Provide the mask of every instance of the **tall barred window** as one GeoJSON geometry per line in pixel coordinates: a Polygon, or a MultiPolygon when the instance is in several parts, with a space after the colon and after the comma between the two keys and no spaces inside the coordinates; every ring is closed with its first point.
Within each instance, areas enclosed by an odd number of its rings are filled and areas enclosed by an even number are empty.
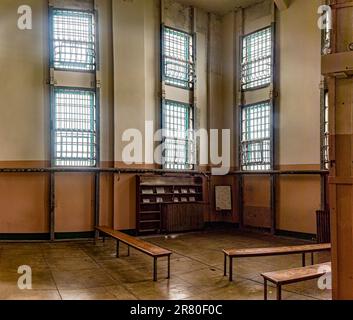
{"type": "Polygon", "coordinates": [[[241,160],[242,170],[247,171],[262,171],[271,169],[271,152],[272,148],[271,141],[271,106],[270,102],[262,102],[256,104],[244,106],[242,110],[242,122],[241,145],[241,160]]]}
{"type": "Polygon", "coordinates": [[[173,101],[166,100],[163,105],[163,117],[164,139],[164,168],[174,170],[189,170],[193,169],[194,157],[193,119],[193,111],[191,105],[173,101]]]}
{"type": "Polygon", "coordinates": [[[272,31],[271,27],[269,27],[250,34],[243,38],[241,67],[242,71],[241,78],[242,90],[246,90],[253,89],[268,85],[271,83],[272,73],[272,31]]]}
{"type": "Polygon", "coordinates": [[[194,56],[193,52],[194,48],[193,37],[191,34],[166,27],[163,28],[162,52],[163,70],[162,69],[164,79],[166,84],[179,87],[186,89],[192,89],[194,84],[194,56]]]}
{"type": "Polygon", "coordinates": [[[56,166],[91,167],[96,165],[96,110],[95,92],[90,90],[86,90],[66,88],[55,88],[54,95],[54,121],[53,125],[54,143],[54,160],[56,166]]]}
{"type": "Polygon", "coordinates": [[[57,69],[79,71],[95,71],[95,38],[96,34],[95,25],[95,17],[93,13],[82,11],[77,11],[61,9],[53,9],[52,24],[52,56],[54,68],[57,69]]]}

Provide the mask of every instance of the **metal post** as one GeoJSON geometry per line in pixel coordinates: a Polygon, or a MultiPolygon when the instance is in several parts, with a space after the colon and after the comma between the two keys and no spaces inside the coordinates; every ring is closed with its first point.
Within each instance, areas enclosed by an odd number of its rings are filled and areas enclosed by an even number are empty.
{"type": "MultiPolygon", "coordinates": [[[[272,171],[278,163],[276,148],[277,144],[276,134],[278,133],[278,123],[277,100],[277,73],[276,40],[276,7],[274,3],[272,5],[272,21],[271,25],[272,41],[272,70],[271,89],[272,93],[270,94],[271,104],[271,113],[270,117],[271,127],[271,134],[270,138],[271,142],[271,167],[272,171]]],[[[276,185],[277,179],[276,175],[271,174],[270,179],[270,185],[271,217],[271,234],[274,235],[276,234],[276,194],[277,190],[276,185]]]]}
{"type": "MultiPolygon", "coordinates": [[[[95,206],[94,210],[95,214],[95,227],[99,227],[100,221],[100,174],[98,171],[95,175],[95,206]]],[[[96,235],[97,237],[97,233],[96,231],[96,235]]]]}
{"type": "Polygon", "coordinates": [[[271,197],[271,234],[274,235],[276,234],[276,179],[276,175],[271,175],[270,178],[271,191],[270,189],[271,197]]]}
{"type": "Polygon", "coordinates": [[[239,178],[239,196],[238,194],[239,199],[238,202],[239,200],[238,206],[239,204],[240,220],[240,226],[239,224],[240,229],[243,229],[244,227],[244,192],[243,188],[244,186],[244,182],[243,184],[244,179],[243,175],[240,175],[239,178]]]}
{"type": "MultiPolygon", "coordinates": [[[[95,18],[96,35],[95,40],[95,53],[96,57],[95,61],[94,86],[96,98],[96,111],[95,109],[96,117],[96,167],[99,168],[101,159],[101,128],[100,95],[100,86],[101,86],[99,74],[100,73],[99,38],[100,31],[99,28],[99,22],[98,11],[96,6],[96,2],[97,1],[93,0],[92,5],[95,18]]],[[[99,226],[100,222],[100,173],[98,170],[95,175],[95,189],[94,193],[95,201],[94,214],[95,212],[95,226],[99,226]]]]}
{"type": "Polygon", "coordinates": [[[55,173],[51,173],[50,176],[50,200],[49,198],[50,204],[50,239],[51,241],[55,241],[55,173]]]}

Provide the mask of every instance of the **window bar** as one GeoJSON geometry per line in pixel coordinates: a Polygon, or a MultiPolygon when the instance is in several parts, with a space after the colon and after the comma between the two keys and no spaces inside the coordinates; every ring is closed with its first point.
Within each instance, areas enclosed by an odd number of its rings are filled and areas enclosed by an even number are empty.
{"type": "MultiPolygon", "coordinates": [[[[98,77],[98,72],[100,72],[100,68],[99,31],[99,18],[98,11],[95,7],[96,3],[94,0],[93,4],[95,28],[94,32],[95,36],[95,61],[94,59],[95,67],[94,66],[95,74],[94,80],[95,94],[95,98],[96,106],[95,110],[96,114],[96,151],[96,167],[100,167],[101,157],[101,143],[100,110],[100,80],[98,77]]],[[[100,225],[100,203],[101,173],[97,172],[95,175],[95,186],[94,195],[95,199],[94,208],[95,219],[94,223],[96,227],[100,225]]],[[[99,235],[96,232],[95,238],[97,239],[99,235]]]]}
{"type": "MultiPolygon", "coordinates": [[[[49,42],[49,79],[50,87],[49,85],[50,103],[50,140],[49,144],[50,148],[50,166],[53,167],[54,161],[54,137],[55,137],[53,129],[54,119],[54,111],[53,113],[54,106],[54,102],[53,71],[54,67],[53,56],[53,46],[51,45],[53,42],[53,7],[49,6],[48,10],[48,14],[49,42]]],[[[55,206],[55,173],[51,172],[49,178],[49,193],[48,197],[49,203],[49,225],[50,241],[55,241],[55,217],[56,213],[55,206]]]]}
{"type": "MultiPolygon", "coordinates": [[[[278,120],[277,118],[278,112],[276,112],[277,81],[275,72],[276,52],[276,15],[275,11],[272,12],[271,35],[271,53],[272,57],[271,62],[271,77],[270,112],[270,136],[271,134],[270,143],[270,158],[270,170],[274,169],[277,162],[275,150],[276,142],[276,135],[275,129],[277,126],[276,124],[278,120]]],[[[277,217],[276,212],[277,200],[276,202],[277,194],[276,186],[277,184],[277,175],[270,175],[270,196],[271,218],[271,234],[274,235],[276,234],[276,225],[277,217]]]]}

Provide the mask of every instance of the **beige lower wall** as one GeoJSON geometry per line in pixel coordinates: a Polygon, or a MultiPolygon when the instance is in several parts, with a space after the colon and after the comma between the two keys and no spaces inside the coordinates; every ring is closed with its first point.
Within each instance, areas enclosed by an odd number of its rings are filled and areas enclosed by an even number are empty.
{"type": "MultiPolygon", "coordinates": [[[[49,233],[49,199],[50,177],[49,173],[8,173],[6,174],[0,174],[0,202],[1,206],[0,227],[0,233],[6,234],[27,233],[49,233]]],[[[84,232],[93,230],[94,222],[94,176],[91,174],[57,173],[55,176],[55,232],[84,232]]],[[[100,214],[101,224],[112,226],[113,218],[113,178],[111,174],[102,174],[100,179],[101,183],[100,202],[100,214]]],[[[8,162],[0,162],[0,167],[5,168],[33,168],[48,167],[48,162],[42,162],[33,161],[25,162],[8,162]]]]}
{"type": "Polygon", "coordinates": [[[271,196],[270,189],[270,180],[268,176],[245,176],[243,186],[243,220],[244,226],[248,227],[263,228],[271,228],[271,207],[270,202],[271,196]]]}
{"type": "Polygon", "coordinates": [[[305,233],[316,234],[316,211],[320,209],[321,194],[320,177],[315,176],[282,176],[279,180],[277,191],[277,229],[281,230],[305,233]]]}
{"type": "Polygon", "coordinates": [[[0,201],[1,205],[0,222],[0,233],[47,233],[49,230],[49,208],[48,204],[49,188],[49,174],[0,174],[0,201]]]}
{"type": "Polygon", "coordinates": [[[94,176],[91,174],[60,174],[55,174],[55,228],[56,232],[81,232],[90,231],[94,225],[94,176]]]}
{"type": "MultiPolygon", "coordinates": [[[[277,191],[277,229],[281,230],[305,233],[316,234],[316,211],[321,209],[321,178],[317,175],[297,175],[295,176],[281,176],[278,182],[276,193],[277,191]]],[[[320,170],[320,165],[312,164],[306,165],[292,165],[280,166],[280,170],[302,171],[307,170],[320,170]]]]}
{"type": "MultiPolygon", "coordinates": [[[[319,176],[315,175],[294,175],[284,176],[277,178],[276,199],[276,229],[278,230],[312,234],[316,234],[316,211],[321,209],[321,180],[319,176]]],[[[252,227],[262,227],[266,228],[270,227],[270,181],[269,177],[263,176],[248,176],[244,178],[244,198],[243,202],[244,210],[244,224],[252,227]]],[[[295,171],[304,170],[320,170],[319,166],[315,165],[292,165],[290,166],[282,166],[280,170],[291,170],[295,171]]]]}
{"type": "Polygon", "coordinates": [[[115,175],[114,178],[114,228],[120,230],[135,229],[136,223],[136,179],[135,175],[115,175]]]}
{"type": "MultiPolygon", "coordinates": [[[[0,233],[47,233],[49,229],[49,177],[48,173],[40,174],[29,174],[17,173],[15,174],[0,174],[0,198],[1,208],[0,233]]],[[[320,207],[321,192],[320,178],[316,176],[282,176],[278,179],[277,190],[276,216],[277,222],[276,228],[280,230],[316,234],[316,222],[315,213],[320,207]]],[[[56,201],[55,232],[84,232],[93,230],[94,222],[94,178],[92,174],[58,173],[55,179],[56,201]]],[[[134,174],[109,174],[105,173],[101,175],[100,198],[100,224],[111,226],[119,230],[135,229],[136,209],[136,178],[134,174]]],[[[229,176],[212,177],[209,181],[204,177],[204,200],[209,205],[205,207],[205,222],[220,222],[239,223],[240,216],[239,205],[239,182],[237,177],[229,176]],[[229,214],[221,214],[215,210],[214,195],[214,189],[215,185],[232,185],[232,192],[233,212],[229,214]]],[[[256,227],[267,227],[267,217],[270,211],[270,185],[268,177],[248,176],[244,178],[244,218],[256,227]]],[[[36,167],[36,162],[25,163],[7,162],[0,167],[36,167]]],[[[294,170],[317,169],[316,166],[292,166],[280,168],[294,170]]]]}

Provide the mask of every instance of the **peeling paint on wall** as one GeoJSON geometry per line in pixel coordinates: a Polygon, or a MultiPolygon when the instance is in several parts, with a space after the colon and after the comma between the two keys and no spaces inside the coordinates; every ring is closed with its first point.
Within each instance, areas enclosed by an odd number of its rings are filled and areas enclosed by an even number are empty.
{"type": "Polygon", "coordinates": [[[188,32],[192,32],[192,23],[191,19],[192,13],[192,8],[176,2],[171,0],[164,0],[164,14],[165,22],[164,20],[165,25],[179,29],[188,32]]]}

